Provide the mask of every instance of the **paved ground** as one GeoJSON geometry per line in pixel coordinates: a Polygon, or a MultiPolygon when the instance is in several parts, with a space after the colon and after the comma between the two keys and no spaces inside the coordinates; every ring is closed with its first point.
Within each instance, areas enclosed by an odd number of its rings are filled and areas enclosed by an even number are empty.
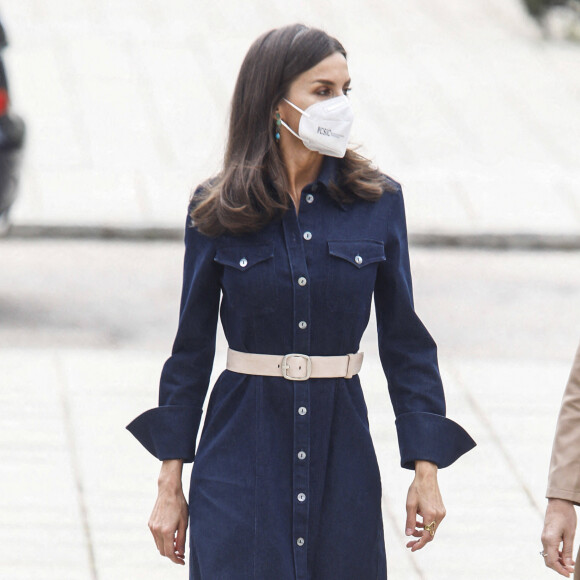
{"type": "MultiPolygon", "coordinates": [[[[182,251],[180,243],[4,240],[2,247],[4,274],[0,279],[0,474],[0,578],[10,580],[150,580],[186,577],[185,571],[158,556],[146,525],[155,495],[158,464],[123,428],[129,420],[155,403],[159,371],[170,350],[177,319],[182,251]]],[[[412,257],[417,309],[438,341],[449,415],[462,423],[479,443],[478,447],[440,475],[448,515],[436,540],[424,553],[406,554],[404,547],[404,502],[410,474],[400,469],[391,408],[376,349],[376,331],[372,318],[361,347],[366,354],[362,377],[384,485],[384,514],[391,580],[413,580],[551,578],[538,555],[548,458],[559,403],[577,341],[580,321],[576,300],[580,294],[580,253],[533,253],[413,249],[412,257]]],[[[220,334],[214,376],[224,367],[225,342],[220,334]]]]}
{"type": "Polygon", "coordinates": [[[188,1],[4,0],[2,15],[12,43],[7,55],[15,107],[28,121],[29,139],[21,198],[14,212],[14,223],[23,231],[30,226],[90,226],[114,228],[180,228],[190,188],[219,168],[219,156],[224,140],[228,106],[239,64],[251,42],[266,29],[295,21],[321,26],[341,39],[349,51],[356,121],[354,139],[383,170],[403,182],[412,234],[573,236],[580,245],[580,75],[580,45],[563,42],[545,42],[535,24],[525,15],[519,0],[430,0],[334,2],[273,0],[201,2],[188,1]]]}
{"type": "MultiPolygon", "coordinates": [[[[545,43],[516,0],[427,0],[343,2],[260,0],[251,3],[123,0],[4,0],[1,14],[12,42],[7,57],[15,108],[27,119],[29,138],[20,199],[14,210],[15,234],[51,227],[83,235],[106,230],[138,235],[151,230],[181,237],[189,188],[218,168],[230,96],[241,59],[252,40],[267,28],[298,20],[324,27],[342,40],[350,52],[356,139],[383,170],[404,183],[410,234],[420,241],[521,238],[555,244],[560,239],[580,242],[580,76],[580,47],[568,43],[545,43]]],[[[184,571],[157,556],[146,525],[155,492],[158,465],[123,429],[132,416],[155,404],[159,370],[169,351],[176,323],[182,253],[181,244],[6,239],[1,243],[0,315],[0,578],[8,580],[147,580],[187,577],[184,571]]],[[[412,254],[417,308],[438,342],[450,413],[478,440],[478,448],[440,475],[449,514],[434,546],[412,556],[403,549],[404,500],[410,474],[399,470],[392,414],[370,324],[363,346],[367,355],[362,373],[385,488],[384,510],[391,580],[507,580],[551,577],[538,554],[548,458],[557,411],[580,329],[580,254],[576,252],[510,252],[415,250],[412,254]]],[[[219,339],[215,373],[224,367],[224,338],[219,339]]]]}

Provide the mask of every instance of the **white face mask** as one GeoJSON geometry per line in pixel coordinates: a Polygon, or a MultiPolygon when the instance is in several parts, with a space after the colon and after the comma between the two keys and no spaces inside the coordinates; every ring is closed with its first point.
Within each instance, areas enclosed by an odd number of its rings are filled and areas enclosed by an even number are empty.
{"type": "Polygon", "coordinates": [[[300,139],[307,148],[325,155],[341,158],[345,156],[354,116],[349,100],[344,94],[337,97],[318,102],[310,106],[304,111],[286,99],[283,99],[295,109],[302,114],[299,124],[299,130],[297,135],[282,119],[281,124],[295,136],[300,139]]]}

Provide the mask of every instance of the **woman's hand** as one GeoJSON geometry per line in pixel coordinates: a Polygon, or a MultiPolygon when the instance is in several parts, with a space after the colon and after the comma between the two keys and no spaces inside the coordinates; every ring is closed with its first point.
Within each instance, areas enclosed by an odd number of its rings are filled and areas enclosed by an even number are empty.
{"type": "Polygon", "coordinates": [[[181,479],[183,460],[164,460],[158,482],[158,496],[148,524],[160,554],[167,557],[175,563],[185,565],[185,550],[186,532],[188,524],[188,506],[182,488],[181,479]]]}
{"type": "Polygon", "coordinates": [[[568,578],[570,574],[574,572],[574,562],[572,557],[573,545],[577,519],[574,504],[570,501],[559,499],[549,499],[546,511],[542,536],[543,551],[546,555],[544,559],[546,566],[568,578]],[[562,550],[559,549],[562,542],[562,550]]]}
{"type": "Polygon", "coordinates": [[[422,548],[429,542],[433,540],[435,531],[446,514],[446,512],[439,489],[437,478],[437,466],[433,463],[426,461],[415,461],[415,477],[409,489],[406,506],[407,516],[405,532],[407,536],[413,536],[420,539],[411,541],[405,545],[413,552],[422,548]],[[417,521],[417,516],[422,516],[422,522],[417,521]],[[424,527],[430,528],[433,521],[435,522],[430,531],[424,527]]]}

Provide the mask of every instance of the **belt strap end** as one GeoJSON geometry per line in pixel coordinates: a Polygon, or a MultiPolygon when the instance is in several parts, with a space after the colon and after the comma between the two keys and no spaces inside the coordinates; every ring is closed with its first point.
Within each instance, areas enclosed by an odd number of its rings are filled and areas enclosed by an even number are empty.
{"type": "Polygon", "coordinates": [[[348,359],[347,370],[344,378],[351,378],[360,371],[362,364],[363,352],[352,354],[351,353],[347,354],[348,359]]]}

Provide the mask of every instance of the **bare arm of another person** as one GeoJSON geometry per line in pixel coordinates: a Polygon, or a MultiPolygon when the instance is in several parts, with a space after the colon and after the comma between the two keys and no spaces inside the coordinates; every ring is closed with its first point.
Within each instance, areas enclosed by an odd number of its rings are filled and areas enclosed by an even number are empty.
{"type": "Polygon", "coordinates": [[[574,572],[574,561],[572,557],[575,532],[577,520],[574,505],[571,501],[554,498],[549,498],[547,506],[542,537],[542,542],[544,549],[546,566],[550,567],[565,577],[574,572]],[[560,544],[563,545],[560,551],[560,544]]]}
{"type": "Polygon", "coordinates": [[[543,552],[546,566],[567,577],[574,572],[574,561],[572,555],[574,537],[577,519],[574,505],[580,503],[580,346],[579,346],[561,405],[552,452],[546,497],[549,498],[542,535],[543,552]]]}
{"type": "Polygon", "coordinates": [[[188,506],[182,488],[181,478],[182,474],[183,459],[163,460],[158,482],[158,496],[148,523],[150,529],[153,535],[157,548],[162,556],[166,556],[175,563],[184,565],[186,534],[188,523],[188,506]]]}

